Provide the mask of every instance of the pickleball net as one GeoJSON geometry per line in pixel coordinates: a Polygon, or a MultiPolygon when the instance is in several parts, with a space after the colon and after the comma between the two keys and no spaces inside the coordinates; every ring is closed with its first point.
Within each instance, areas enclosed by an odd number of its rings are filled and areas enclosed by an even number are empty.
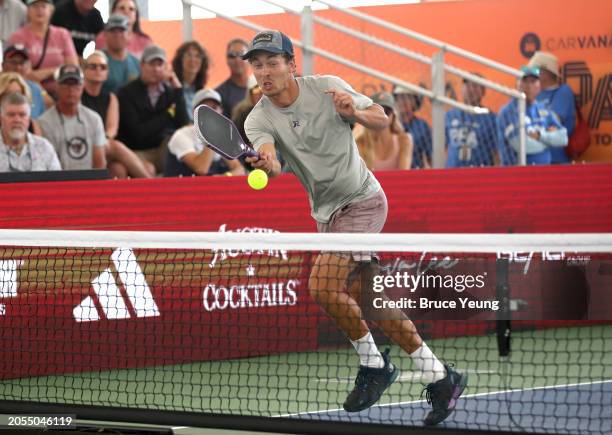
{"type": "Polygon", "coordinates": [[[332,431],[418,430],[430,407],[423,393],[424,380],[406,352],[381,333],[379,307],[394,302],[411,318],[435,355],[469,377],[468,386],[452,415],[436,430],[461,431],[609,434],[612,423],[612,294],[612,236],[608,234],[509,235],[284,234],[253,228],[234,233],[175,233],[0,230],[0,411],[59,410],[85,418],[102,414],[110,420],[184,425],[311,432],[332,431]],[[354,382],[360,360],[348,339],[314,300],[310,290],[316,284],[312,274],[321,253],[330,259],[328,277],[340,279],[348,274],[346,257],[367,255],[376,250],[379,268],[370,282],[353,273],[349,286],[377,288],[361,308],[381,351],[389,347],[392,361],[401,371],[398,378],[371,409],[352,414],[341,407],[354,382]]]}

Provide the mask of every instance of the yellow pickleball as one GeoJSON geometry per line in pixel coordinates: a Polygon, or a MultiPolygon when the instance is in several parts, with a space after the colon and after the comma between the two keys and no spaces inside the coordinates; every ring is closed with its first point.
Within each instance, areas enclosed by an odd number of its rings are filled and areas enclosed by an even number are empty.
{"type": "Polygon", "coordinates": [[[248,183],[251,188],[255,190],[259,190],[263,189],[267,186],[268,182],[268,178],[267,173],[260,169],[254,169],[248,176],[248,183]]]}

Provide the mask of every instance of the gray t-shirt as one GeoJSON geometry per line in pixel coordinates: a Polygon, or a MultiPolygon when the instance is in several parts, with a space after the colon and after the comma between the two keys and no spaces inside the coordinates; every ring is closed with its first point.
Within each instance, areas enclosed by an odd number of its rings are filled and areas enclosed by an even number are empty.
{"type": "Polygon", "coordinates": [[[326,89],[336,89],[345,91],[352,95],[356,108],[362,110],[370,107],[373,103],[371,99],[356,92],[344,81],[338,77],[326,75],[300,77],[296,78],[299,88],[299,95],[293,104],[285,108],[276,107],[265,95],[249,114],[245,123],[245,132],[256,150],[266,143],[273,143],[307,191],[311,205],[313,218],[320,222],[327,223],[334,212],[350,202],[367,198],[380,190],[380,185],[360,157],[349,123],[336,112],[331,95],[324,94],[326,89]]]}
{"type": "Polygon", "coordinates": [[[60,115],[55,106],[46,111],[38,120],[43,134],[55,147],[63,169],[68,170],[93,169],[93,147],[106,147],[107,141],[103,124],[101,117],[94,111],[79,104],[77,111],[77,116],[71,117],[60,115]]]}
{"type": "Polygon", "coordinates": [[[4,143],[0,134],[0,172],[19,172],[42,171],[61,170],[61,166],[54,148],[45,138],[37,136],[27,133],[27,142],[24,146],[20,154],[17,154],[4,143]]]}

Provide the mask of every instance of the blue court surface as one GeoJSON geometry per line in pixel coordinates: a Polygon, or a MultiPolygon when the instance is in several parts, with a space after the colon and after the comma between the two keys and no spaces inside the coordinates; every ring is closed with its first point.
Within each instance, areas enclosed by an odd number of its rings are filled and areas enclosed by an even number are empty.
{"type": "MultiPolygon", "coordinates": [[[[474,394],[464,394],[458,403],[455,412],[439,427],[479,430],[591,435],[598,434],[612,434],[612,380],[606,381],[522,389],[474,394]]],[[[421,426],[424,418],[430,407],[423,399],[417,401],[393,403],[378,405],[360,413],[350,414],[340,409],[294,414],[288,416],[305,419],[393,424],[411,426],[421,426]]]]}

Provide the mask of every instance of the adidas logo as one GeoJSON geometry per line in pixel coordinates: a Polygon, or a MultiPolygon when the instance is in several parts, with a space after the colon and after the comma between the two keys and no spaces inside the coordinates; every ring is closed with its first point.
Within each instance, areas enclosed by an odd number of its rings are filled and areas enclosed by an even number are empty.
{"type": "MultiPolygon", "coordinates": [[[[0,299],[17,297],[18,289],[17,272],[19,267],[20,267],[24,264],[24,260],[2,260],[0,263],[0,299]]],[[[4,303],[0,303],[0,316],[6,315],[6,306],[4,303]]]]}
{"type": "Polygon", "coordinates": [[[116,282],[110,269],[106,269],[91,282],[101,310],[97,308],[94,297],[89,296],[73,309],[73,316],[77,322],[85,322],[98,321],[102,319],[128,319],[132,317],[128,303],[137,317],[153,317],[160,316],[160,312],[153,298],[152,294],[134,254],[130,248],[118,248],[112,253],[111,257],[125,290],[125,298],[116,282]]]}

